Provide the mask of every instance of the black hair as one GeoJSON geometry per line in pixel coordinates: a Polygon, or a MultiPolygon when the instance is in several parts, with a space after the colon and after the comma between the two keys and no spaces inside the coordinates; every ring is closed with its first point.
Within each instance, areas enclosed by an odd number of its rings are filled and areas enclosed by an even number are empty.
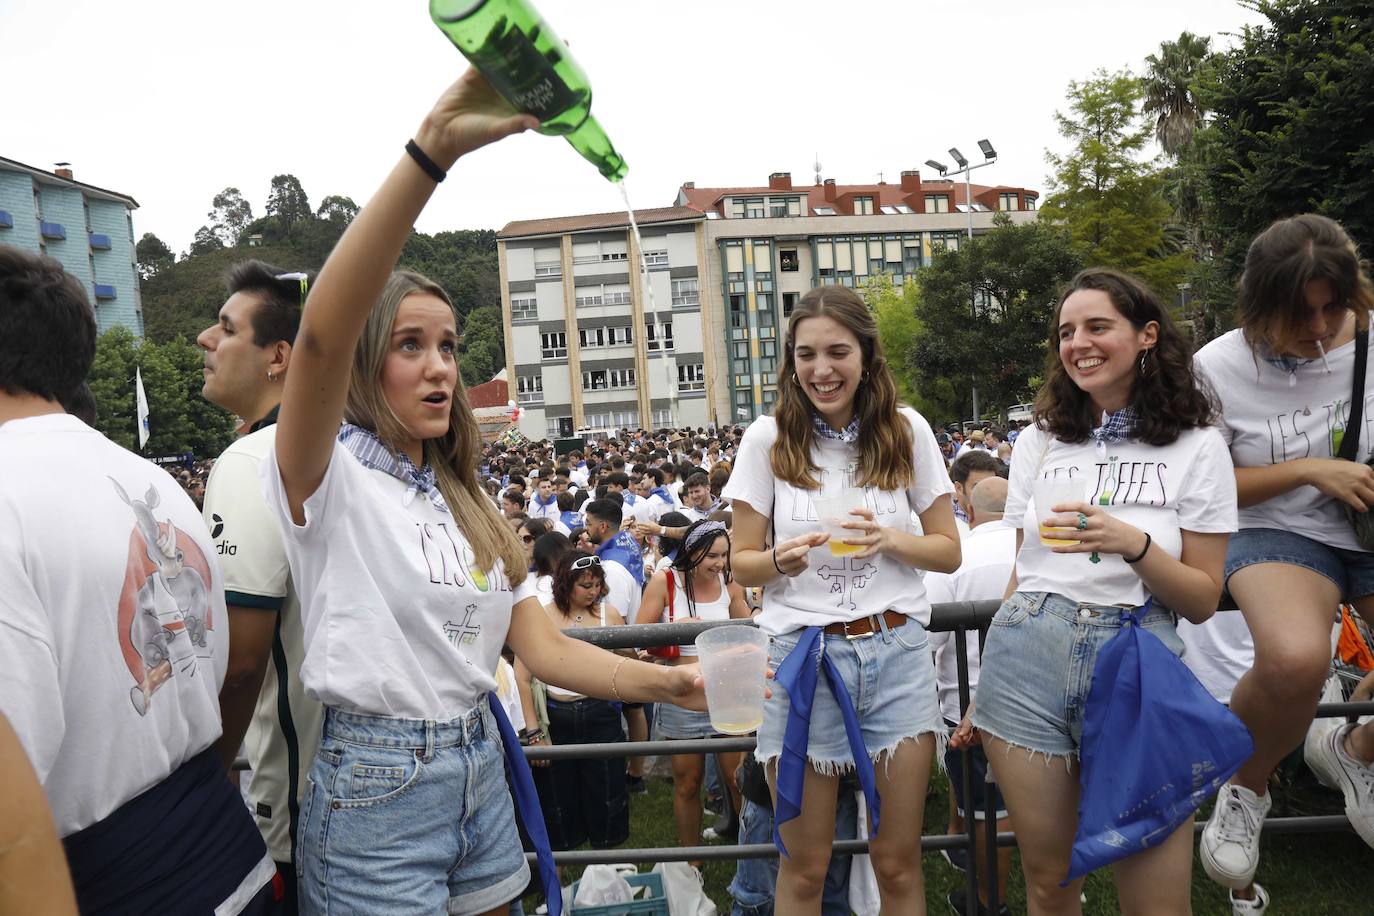
{"type": "Polygon", "coordinates": [[[602,498],[591,501],[586,507],[585,512],[588,519],[595,518],[608,523],[618,530],[623,516],[621,506],[610,498],[602,498]]]}
{"type": "Polygon", "coordinates": [[[12,395],[28,393],[49,400],[60,400],[71,395],[87,379],[95,353],[96,327],[94,315],[82,284],[52,258],[0,244],[0,388],[12,395]]]}
{"type": "Polygon", "coordinates": [[[577,570],[572,569],[572,563],[592,555],[578,549],[570,549],[561,556],[553,572],[552,589],[555,606],[562,615],[567,616],[571,615],[570,598],[573,586],[583,575],[592,575],[599,581],[601,588],[601,599],[605,598],[609,591],[603,564],[598,562],[577,570]]]}
{"type": "Polygon", "coordinates": [[[577,500],[579,495],[570,490],[566,490],[556,495],[556,502],[560,512],[574,511],[577,507],[577,500]]]}
{"type": "Polygon", "coordinates": [[[561,557],[571,550],[573,542],[567,536],[557,532],[549,532],[539,536],[533,543],[533,562],[537,575],[547,575],[552,576],[561,557]]]}
{"type": "MultiPolygon", "coordinates": [[[[225,276],[226,291],[231,296],[240,292],[256,294],[260,303],[251,316],[254,343],[259,347],[265,347],[280,341],[294,344],[299,326],[303,302],[301,283],[298,279],[277,279],[291,272],[255,259],[250,259],[232,264],[225,276]]],[[[316,271],[300,271],[306,275],[307,289],[314,286],[316,271]]]]}
{"type": "MultiPolygon", "coordinates": [[[[659,524],[665,528],[686,528],[692,524],[691,520],[681,512],[674,511],[663,514],[658,520],[659,524]]],[[[660,554],[666,556],[679,550],[682,542],[681,538],[670,538],[661,534],[658,541],[660,554]]]]}
{"type": "Polygon", "coordinates": [[[75,389],[59,400],[66,412],[80,420],[89,426],[95,427],[97,418],[97,406],[92,392],[87,382],[81,382],[75,389]]]}
{"type": "Polygon", "coordinates": [[[1001,476],[1005,476],[1006,465],[997,458],[993,454],[982,449],[971,449],[958,457],[953,463],[950,470],[950,480],[964,485],[971,473],[976,472],[992,473],[1001,476]]]}
{"type": "Polygon", "coordinates": [[[695,602],[692,581],[694,571],[704,560],[719,537],[725,537],[727,550],[724,574],[724,582],[726,586],[733,581],[730,557],[730,536],[728,530],[722,530],[717,534],[703,536],[687,547],[694,531],[704,525],[711,524],[711,520],[705,519],[692,524],[684,534],[683,541],[683,548],[679,550],[672,567],[680,575],[681,585],[688,599],[689,613],[695,614],[695,602]]]}
{"type": "Polygon", "coordinates": [[[623,471],[613,471],[603,477],[603,481],[607,486],[616,485],[626,489],[630,484],[630,478],[628,474],[623,471]]]}

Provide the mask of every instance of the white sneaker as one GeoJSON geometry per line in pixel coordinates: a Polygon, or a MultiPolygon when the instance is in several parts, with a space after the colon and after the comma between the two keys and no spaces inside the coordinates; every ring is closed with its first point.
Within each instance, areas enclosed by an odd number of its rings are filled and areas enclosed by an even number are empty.
{"type": "Polygon", "coordinates": [[[1259,837],[1265,816],[1270,809],[1271,799],[1267,793],[1261,798],[1249,790],[1228,782],[1219,791],[1215,807],[1202,833],[1199,848],[1200,857],[1204,870],[1213,881],[1233,889],[1244,889],[1251,883],[1257,868],[1259,855],[1259,837]]]}
{"type": "Polygon", "coordinates": [[[1234,890],[1229,892],[1232,916],[1263,916],[1269,903],[1269,896],[1262,886],[1256,884],[1252,885],[1255,893],[1254,899],[1241,899],[1236,897],[1234,890]]]}
{"type": "Polygon", "coordinates": [[[1354,725],[1347,723],[1332,731],[1305,753],[1305,760],[1323,783],[1342,792],[1345,799],[1345,812],[1355,830],[1368,845],[1374,848],[1374,766],[1365,765],[1348,754],[1345,749],[1345,739],[1354,725]]]}

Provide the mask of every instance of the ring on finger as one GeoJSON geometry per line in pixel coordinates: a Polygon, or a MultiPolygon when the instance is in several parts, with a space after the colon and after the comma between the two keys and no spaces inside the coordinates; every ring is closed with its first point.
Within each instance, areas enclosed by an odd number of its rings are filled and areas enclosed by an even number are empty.
{"type": "Polygon", "coordinates": [[[1080,512],[1077,516],[1077,530],[1082,531],[1087,529],[1088,525],[1088,518],[1084,513],[1080,512]]]}

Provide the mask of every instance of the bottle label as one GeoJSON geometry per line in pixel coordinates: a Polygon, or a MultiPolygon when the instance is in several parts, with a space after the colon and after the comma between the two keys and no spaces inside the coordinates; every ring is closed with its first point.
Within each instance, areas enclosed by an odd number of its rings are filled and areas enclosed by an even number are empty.
{"type": "MultiPolygon", "coordinates": [[[[578,96],[563,80],[537,47],[532,35],[527,35],[503,17],[478,49],[468,56],[498,92],[520,111],[536,116],[542,123],[577,105],[578,96]]],[[[535,36],[543,28],[541,23],[535,26],[535,36]]]]}

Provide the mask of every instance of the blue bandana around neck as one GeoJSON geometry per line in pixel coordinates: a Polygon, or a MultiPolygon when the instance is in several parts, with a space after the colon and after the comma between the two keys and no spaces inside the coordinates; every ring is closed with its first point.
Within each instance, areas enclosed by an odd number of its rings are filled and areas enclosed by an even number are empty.
{"type": "Polygon", "coordinates": [[[546,501],[540,499],[537,492],[536,492],[533,498],[535,504],[543,508],[549,507],[557,502],[557,494],[551,493],[549,499],[546,501]]]}
{"type": "Polygon", "coordinates": [[[857,442],[859,437],[859,418],[856,414],[842,431],[836,431],[818,414],[813,411],[811,415],[813,428],[817,434],[827,439],[839,441],[848,444],[857,442]]]}
{"type": "MultiPolygon", "coordinates": [[[[821,626],[805,627],[797,645],[776,669],[775,682],[787,692],[789,706],[781,753],[777,765],[775,818],[773,832],[774,843],[781,854],[790,858],[780,834],[780,826],[801,813],[812,708],[819,674],[823,671],[841,713],[857,776],[864,794],[871,819],[870,838],[878,834],[880,801],[876,786],[874,767],[864,743],[858,717],[840,672],[824,650],[824,636],[821,626]]],[[[885,624],[884,633],[869,638],[888,638],[885,624]]]]}
{"type": "Polygon", "coordinates": [[[664,485],[660,485],[653,488],[650,495],[657,495],[665,503],[670,507],[674,505],[674,499],[672,495],[664,485]]]}
{"type": "Polygon", "coordinates": [[[409,506],[417,493],[425,495],[437,509],[451,514],[442,494],[437,485],[435,472],[428,463],[422,469],[417,467],[404,452],[393,452],[373,431],[345,422],[341,427],[337,440],[365,467],[385,473],[409,485],[403,500],[403,505],[409,506]]]}
{"type": "Polygon", "coordinates": [[[628,570],[642,589],[644,585],[644,576],[643,555],[638,545],[626,531],[618,531],[615,536],[604,541],[596,547],[596,555],[604,561],[618,562],[628,570]]]}
{"type": "Polygon", "coordinates": [[[560,520],[570,531],[574,528],[580,526],[581,522],[580,518],[577,512],[572,510],[561,512],[560,516],[560,520]]]}
{"type": "Polygon", "coordinates": [[[1114,412],[1103,412],[1101,425],[1092,430],[1092,437],[1099,451],[1104,452],[1108,444],[1126,441],[1135,437],[1141,425],[1139,415],[1133,407],[1128,405],[1114,412]]]}

